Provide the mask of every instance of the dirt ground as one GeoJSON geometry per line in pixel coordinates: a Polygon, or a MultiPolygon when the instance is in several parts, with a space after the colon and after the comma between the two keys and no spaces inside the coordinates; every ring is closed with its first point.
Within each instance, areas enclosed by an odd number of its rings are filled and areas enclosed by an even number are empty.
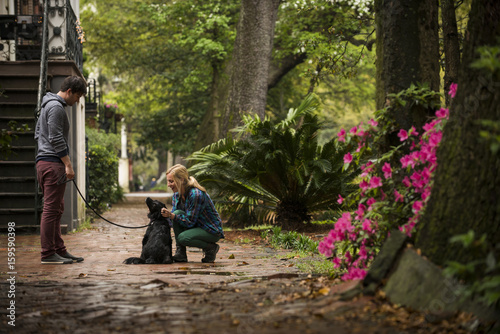
{"type": "MultiPolygon", "coordinates": [[[[0,333],[279,333],[467,333],[474,329],[474,318],[466,314],[457,314],[433,316],[391,304],[380,293],[376,296],[357,296],[347,300],[341,294],[354,288],[358,282],[343,282],[314,274],[301,272],[286,259],[287,251],[273,249],[254,231],[227,231],[225,239],[220,242],[221,249],[214,264],[200,263],[202,255],[197,249],[188,249],[189,262],[169,265],[126,265],[121,263],[126,257],[140,255],[143,229],[127,230],[112,226],[102,221],[95,221],[92,229],[63,236],[70,253],[85,257],[85,262],[66,265],[41,265],[39,255],[39,237],[35,235],[16,235],[15,271],[7,267],[6,235],[2,235],[0,262],[0,333]],[[13,300],[15,305],[14,312],[9,308],[13,300]]],[[[145,204],[130,201],[115,206],[105,214],[106,218],[125,225],[141,225],[147,223],[145,204]]]]}

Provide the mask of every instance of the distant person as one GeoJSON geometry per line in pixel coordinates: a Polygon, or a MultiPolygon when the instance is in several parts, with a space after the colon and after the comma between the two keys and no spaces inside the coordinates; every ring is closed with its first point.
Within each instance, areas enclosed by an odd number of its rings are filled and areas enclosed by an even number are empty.
{"type": "Polygon", "coordinates": [[[156,178],[152,178],[152,180],[150,184],[150,188],[152,189],[156,186],[157,182],[156,178]]]}
{"type": "Polygon", "coordinates": [[[166,174],[168,187],[174,192],[172,202],[172,211],[170,212],[166,209],[162,209],[162,216],[168,218],[172,221],[176,243],[176,252],[173,258],[174,262],[187,262],[186,246],[200,248],[204,251],[204,256],[201,261],[205,263],[213,263],[219,250],[219,246],[216,242],[225,236],[222,229],[221,219],[210,197],[204,188],[191,176],[189,176],[187,169],[183,165],[177,164],[167,170],[166,174]]]}
{"type": "Polygon", "coordinates": [[[69,155],[68,139],[70,126],[65,107],[74,105],[80,98],[86,94],[87,86],[85,81],[77,76],[70,76],[63,81],[60,90],[57,94],[49,92],[43,97],[40,115],[36,125],[35,136],[38,146],[36,158],[36,168],[38,181],[43,193],[44,202],[40,225],[41,249],[41,264],[65,264],[84,261],[82,257],[73,256],[66,249],[61,232],[61,218],[64,211],[64,196],[66,183],[62,183],[66,178],[73,179],[75,175],[69,155]]]}

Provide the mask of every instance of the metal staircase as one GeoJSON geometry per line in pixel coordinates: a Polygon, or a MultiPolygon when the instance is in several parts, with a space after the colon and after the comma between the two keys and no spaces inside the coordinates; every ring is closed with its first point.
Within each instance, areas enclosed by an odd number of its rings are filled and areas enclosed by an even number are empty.
{"type": "MultiPolygon", "coordinates": [[[[10,129],[9,122],[14,120],[18,125],[27,124],[30,130],[19,132],[11,132],[15,137],[11,143],[12,152],[8,158],[0,158],[0,228],[6,227],[8,222],[14,221],[17,227],[36,228],[38,224],[37,219],[37,210],[41,211],[35,204],[36,189],[35,152],[34,130],[35,126],[35,111],[37,104],[37,99],[39,75],[39,62],[0,62],[0,90],[2,94],[0,98],[0,129],[10,129]]],[[[50,87],[46,88],[50,92],[50,87]]]]}

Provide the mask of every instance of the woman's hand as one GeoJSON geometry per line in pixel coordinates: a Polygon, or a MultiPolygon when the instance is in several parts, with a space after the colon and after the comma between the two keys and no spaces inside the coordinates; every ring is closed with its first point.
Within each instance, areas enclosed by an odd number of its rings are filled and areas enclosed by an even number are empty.
{"type": "Polygon", "coordinates": [[[166,208],[162,208],[161,211],[161,215],[166,218],[173,219],[175,218],[175,215],[167,210],[166,208]]]}

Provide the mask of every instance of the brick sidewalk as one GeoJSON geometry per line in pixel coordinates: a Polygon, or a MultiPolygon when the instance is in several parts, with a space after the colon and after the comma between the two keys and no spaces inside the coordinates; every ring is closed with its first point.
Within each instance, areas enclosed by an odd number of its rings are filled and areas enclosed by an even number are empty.
{"type": "MultiPolygon", "coordinates": [[[[126,229],[114,226],[99,219],[93,225],[95,229],[62,236],[69,251],[74,255],[84,257],[84,262],[67,265],[49,265],[40,263],[40,240],[38,235],[16,235],[16,269],[18,282],[29,282],[50,281],[65,282],[77,280],[141,283],[157,279],[174,283],[202,283],[225,282],[250,278],[256,278],[279,274],[298,274],[294,267],[287,267],[276,257],[280,254],[271,248],[246,245],[236,245],[223,239],[219,242],[220,248],[215,264],[201,264],[202,253],[200,249],[188,248],[188,263],[176,263],[168,265],[126,265],[122,263],[124,259],[133,256],[140,256],[143,236],[146,229],[126,229]]],[[[135,226],[146,225],[149,221],[147,217],[147,208],[143,200],[139,199],[115,205],[102,216],[113,222],[127,226],[135,226]]],[[[12,271],[7,269],[7,248],[3,247],[0,250],[0,278],[4,279],[5,273],[12,271]]],[[[175,239],[172,234],[175,252],[175,239]]]]}

